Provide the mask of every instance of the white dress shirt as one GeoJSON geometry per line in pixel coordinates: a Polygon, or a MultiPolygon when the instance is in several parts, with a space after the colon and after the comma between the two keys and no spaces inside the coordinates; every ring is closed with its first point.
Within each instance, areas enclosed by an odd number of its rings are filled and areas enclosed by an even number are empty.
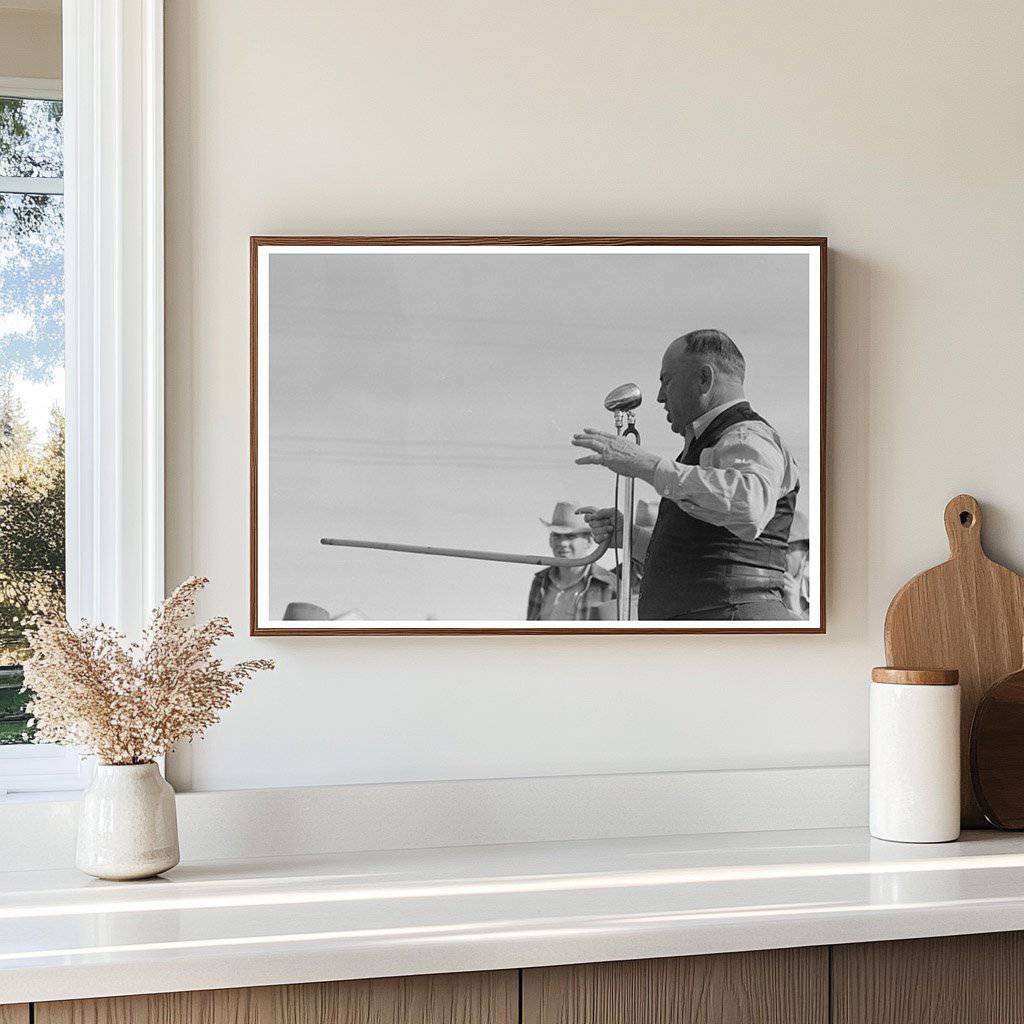
{"type": "MultiPolygon", "coordinates": [[[[662,458],[653,475],[653,485],[660,495],[673,501],[687,514],[716,526],[724,527],[743,540],[755,540],[774,516],[778,500],[798,485],[798,474],[795,460],[777,432],[765,422],[750,419],[728,427],[716,444],[701,452],[699,465],[690,466],[662,458]]],[[[686,431],[686,448],[690,446],[721,413],[746,399],[736,399],[713,408],[696,420],[686,431]]]]}

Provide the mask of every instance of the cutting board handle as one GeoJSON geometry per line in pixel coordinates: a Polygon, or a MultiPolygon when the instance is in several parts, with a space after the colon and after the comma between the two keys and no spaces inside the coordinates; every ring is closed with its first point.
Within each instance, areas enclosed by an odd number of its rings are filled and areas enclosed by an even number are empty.
{"type": "Polygon", "coordinates": [[[981,538],[982,517],[980,505],[972,495],[962,494],[950,500],[945,509],[944,516],[945,525],[952,557],[983,557],[981,538]]]}

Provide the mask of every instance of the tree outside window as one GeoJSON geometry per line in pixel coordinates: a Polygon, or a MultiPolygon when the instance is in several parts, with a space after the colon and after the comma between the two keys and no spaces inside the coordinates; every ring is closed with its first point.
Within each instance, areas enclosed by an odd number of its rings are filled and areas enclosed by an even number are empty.
{"type": "Polygon", "coordinates": [[[44,599],[63,599],[65,581],[63,364],[64,360],[64,323],[63,248],[64,240],[62,103],[52,100],[0,97],[0,744],[30,742],[33,728],[23,708],[30,695],[23,693],[20,663],[31,650],[30,616],[44,599]]]}

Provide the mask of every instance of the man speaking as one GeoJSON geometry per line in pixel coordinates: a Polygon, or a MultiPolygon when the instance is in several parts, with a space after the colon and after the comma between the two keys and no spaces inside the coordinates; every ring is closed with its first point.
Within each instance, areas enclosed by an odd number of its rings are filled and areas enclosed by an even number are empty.
{"type": "MultiPolygon", "coordinates": [[[[749,406],[744,394],[745,360],[735,343],[721,330],[704,329],[691,332],[671,342],[662,359],[658,402],[664,406],[672,430],[685,438],[685,447],[675,462],[659,457],[614,434],[590,428],[574,436],[572,443],[593,453],[576,460],[580,465],[601,465],[615,473],[647,481],[662,495],[657,518],[647,546],[638,610],[640,620],[793,620],[785,600],[787,553],[799,482],[795,460],[777,432],[749,406]]],[[[621,514],[614,509],[587,510],[585,517],[598,544],[615,533],[615,544],[621,540],[621,514]]]]}

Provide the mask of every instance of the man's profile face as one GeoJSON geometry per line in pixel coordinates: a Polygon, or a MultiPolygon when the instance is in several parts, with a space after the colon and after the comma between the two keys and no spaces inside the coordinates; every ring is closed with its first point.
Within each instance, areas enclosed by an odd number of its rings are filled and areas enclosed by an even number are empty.
{"type": "Polygon", "coordinates": [[[548,537],[552,552],[556,557],[577,558],[586,555],[592,547],[592,534],[588,532],[569,533],[565,534],[552,532],[548,537]]]}
{"type": "Polygon", "coordinates": [[[656,401],[664,406],[673,432],[682,435],[690,424],[706,411],[702,386],[702,371],[706,363],[697,356],[688,353],[673,351],[674,346],[670,346],[663,359],[660,378],[661,384],[656,401]]]}

